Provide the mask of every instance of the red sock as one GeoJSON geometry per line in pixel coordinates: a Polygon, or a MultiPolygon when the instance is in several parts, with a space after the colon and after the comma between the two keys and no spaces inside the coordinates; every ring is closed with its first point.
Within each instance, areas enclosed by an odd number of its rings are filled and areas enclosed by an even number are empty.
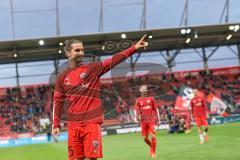
{"type": "Polygon", "coordinates": [[[152,137],[152,142],[151,149],[152,153],[155,153],[156,149],[156,138],[154,137],[152,137]]]}
{"type": "Polygon", "coordinates": [[[148,138],[144,138],[145,143],[148,144],[151,148],[151,142],[148,138]]]}

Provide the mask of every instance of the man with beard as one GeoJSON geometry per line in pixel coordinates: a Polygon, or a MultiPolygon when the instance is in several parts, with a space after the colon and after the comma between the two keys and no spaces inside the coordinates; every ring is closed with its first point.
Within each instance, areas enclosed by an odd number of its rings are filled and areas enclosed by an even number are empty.
{"type": "Polygon", "coordinates": [[[83,64],[84,50],[83,43],[78,40],[72,40],[66,41],[64,49],[68,58],[69,66],[64,72],[60,74],[55,82],[53,114],[53,125],[52,134],[55,140],[57,140],[59,133],[59,124],[62,112],[67,113],[68,117],[68,154],[69,160],[95,160],[98,158],[102,158],[102,148],[101,125],[103,121],[103,115],[99,93],[100,83],[100,77],[115,66],[135,53],[137,49],[143,48],[147,47],[148,43],[144,41],[145,35],[136,44],[127,49],[112,56],[112,58],[107,59],[102,62],[96,62],[87,64],[83,64]],[[67,105],[67,109],[63,108],[67,105]]]}

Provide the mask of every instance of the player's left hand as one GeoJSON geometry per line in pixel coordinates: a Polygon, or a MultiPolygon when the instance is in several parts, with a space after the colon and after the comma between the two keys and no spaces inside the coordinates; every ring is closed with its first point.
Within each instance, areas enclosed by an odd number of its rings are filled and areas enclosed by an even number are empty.
{"type": "Polygon", "coordinates": [[[59,132],[59,128],[53,128],[52,131],[52,136],[55,142],[57,143],[58,142],[59,132]]]}
{"type": "Polygon", "coordinates": [[[138,120],[134,120],[135,123],[139,123],[139,121],[138,120]]]}
{"type": "Polygon", "coordinates": [[[192,119],[190,120],[194,120],[194,116],[191,114],[190,118],[192,119]]]}
{"type": "Polygon", "coordinates": [[[135,49],[137,49],[144,48],[144,49],[148,46],[148,42],[145,42],[144,39],[145,39],[147,35],[145,34],[135,45],[135,49]]]}
{"type": "Polygon", "coordinates": [[[159,121],[157,121],[156,124],[158,126],[160,126],[161,122],[159,121]]]}
{"type": "Polygon", "coordinates": [[[211,118],[210,117],[208,113],[207,115],[207,119],[211,118]]]}

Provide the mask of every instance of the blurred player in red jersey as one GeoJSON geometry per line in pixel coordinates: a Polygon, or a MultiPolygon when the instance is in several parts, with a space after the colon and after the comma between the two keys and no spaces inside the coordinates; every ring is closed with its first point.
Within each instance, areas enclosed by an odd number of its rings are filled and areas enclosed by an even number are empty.
{"type": "Polygon", "coordinates": [[[160,123],[160,118],[159,113],[156,102],[155,101],[153,97],[148,97],[147,92],[147,85],[141,85],[140,88],[141,97],[136,100],[135,108],[136,112],[136,121],[140,120],[141,121],[142,135],[146,144],[148,144],[150,148],[150,155],[152,158],[156,158],[156,139],[155,128],[155,124],[159,125],[160,123]],[[151,136],[152,137],[150,141],[149,136],[151,136]]]}
{"type": "Polygon", "coordinates": [[[112,58],[107,59],[102,62],[96,62],[88,64],[83,64],[84,50],[82,42],[77,40],[70,40],[65,43],[65,52],[68,58],[69,65],[67,69],[59,75],[55,82],[54,97],[52,134],[56,142],[59,135],[59,125],[62,112],[67,113],[68,119],[68,154],[69,160],[95,160],[98,158],[102,158],[102,148],[101,125],[103,121],[103,115],[100,98],[100,82],[99,78],[115,66],[135,53],[137,49],[143,48],[147,47],[148,43],[144,41],[145,34],[136,44],[127,49],[112,56],[112,58]]]}
{"type": "Polygon", "coordinates": [[[194,89],[196,90],[193,91],[195,96],[191,101],[191,108],[192,114],[194,118],[197,125],[200,140],[200,144],[204,144],[203,143],[208,141],[208,134],[207,136],[208,129],[208,125],[207,118],[209,117],[208,112],[208,111],[205,100],[201,97],[197,95],[198,90],[194,89]],[[203,131],[202,126],[204,126],[204,130],[203,131]]]}

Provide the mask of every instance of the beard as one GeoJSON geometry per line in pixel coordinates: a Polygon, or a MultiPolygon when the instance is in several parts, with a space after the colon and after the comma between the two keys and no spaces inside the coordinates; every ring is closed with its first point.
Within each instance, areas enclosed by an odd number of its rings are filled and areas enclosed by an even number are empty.
{"type": "Polygon", "coordinates": [[[83,56],[81,55],[76,55],[73,59],[73,61],[77,64],[81,63],[83,60],[83,56]]]}
{"type": "Polygon", "coordinates": [[[81,64],[83,61],[83,56],[81,55],[75,55],[75,56],[69,59],[70,68],[74,68],[80,65],[81,65],[81,64]]]}
{"type": "Polygon", "coordinates": [[[148,93],[147,95],[147,91],[145,91],[141,93],[142,96],[147,97],[148,93]]]}

